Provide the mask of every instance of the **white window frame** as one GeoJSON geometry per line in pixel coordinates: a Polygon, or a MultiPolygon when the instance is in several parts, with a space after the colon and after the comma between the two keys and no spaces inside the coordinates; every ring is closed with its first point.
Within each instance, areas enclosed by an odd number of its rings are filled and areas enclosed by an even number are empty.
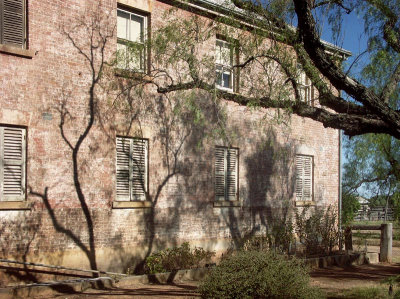
{"type": "Polygon", "coordinates": [[[235,48],[232,43],[228,42],[223,39],[217,37],[215,47],[216,45],[215,69],[216,67],[216,82],[215,84],[217,88],[221,90],[233,92],[234,91],[235,83],[235,74],[233,66],[235,61],[236,53],[235,48]],[[217,54],[219,47],[220,49],[220,44],[222,46],[226,46],[226,48],[230,50],[229,64],[218,62],[217,59],[218,55],[217,54]],[[224,73],[230,73],[231,82],[231,86],[229,88],[225,87],[224,86],[224,73]],[[218,71],[220,72],[221,80],[221,85],[217,83],[218,81],[218,71]]]}
{"type": "Polygon", "coordinates": [[[214,164],[215,182],[214,184],[215,198],[216,201],[238,201],[238,192],[239,186],[238,182],[239,158],[239,148],[217,146],[215,149],[215,160],[214,164]],[[233,171],[229,171],[228,162],[228,153],[233,153],[236,161],[235,166],[233,171]],[[235,180],[234,187],[235,185],[235,195],[229,195],[229,183],[228,181],[233,173],[235,180]],[[221,176],[223,179],[223,195],[218,193],[218,184],[221,184],[222,181],[218,182],[218,176],[221,180],[221,176]],[[219,161],[221,152],[223,152],[223,161],[219,161]]]}
{"type": "Polygon", "coordinates": [[[24,201],[26,198],[26,128],[0,125],[0,202],[11,201],[24,201]],[[18,177],[14,177],[13,171],[18,177]],[[7,133],[8,137],[5,137],[7,133]]]}
{"type": "MultiPolygon", "coordinates": [[[[117,19],[118,17],[118,12],[120,12],[130,15],[129,22],[131,21],[131,16],[139,17],[139,18],[143,19],[143,32],[141,32],[142,36],[142,41],[136,41],[124,38],[118,37],[118,27],[117,29],[117,44],[127,46],[126,50],[129,51],[129,45],[133,45],[135,44],[143,47],[143,52],[139,58],[141,65],[138,69],[130,69],[129,64],[129,55],[125,54],[126,59],[125,63],[120,62],[122,61],[117,61],[117,67],[121,69],[128,70],[143,72],[147,72],[147,53],[146,44],[148,28],[148,16],[139,12],[119,7],[117,9],[117,19]]],[[[128,30],[130,30],[131,26],[128,26],[128,30]]],[[[121,53],[117,53],[117,57],[119,60],[118,55],[121,53]]],[[[118,26],[118,21],[116,25],[118,26]]]]}
{"type": "Polygon", "coordinates": [[[147,200],[148,186],[148,173],[149,140],[144,138],[129,137],[121,136],[117,136],[116,139],[116,201],[143,201],[147,200]],[[144,168],[140,175],[141,175],[143,183],[142,185],[142,189],[139,193],[135,191],[135,185],[137,188],[137,184],[134,184],[133,172],[134,168],[134,163],[140,163],[144,168]],[[125,194],[121,194],[118,190],[119,183],[118,178],[121,172],[122,171],[128,171],[128,195],[125,190],[125,194]],[[129,160],[128,165],[121,165],[121,159],[119,155],[123,155],[125,154],[118,149],[122,141],[125,145],[129,145],[129,154],[128,158],[129,160]],[[134,152],[135,147],[135,143],[138,144],[142,143],[144,145],[141,152],[134,152]],[[139,156],[139,161],[135,160],[139,156]]]}
{"type": "Polygon", "coordinates": [[[314,169],[314,157],[309,155],[297,154],[295,163],[296,171],[296,179],[295,194],[297,202],[313,202],[314,169]],[[309,174],[306,174],[308,170],[309,174]]]}

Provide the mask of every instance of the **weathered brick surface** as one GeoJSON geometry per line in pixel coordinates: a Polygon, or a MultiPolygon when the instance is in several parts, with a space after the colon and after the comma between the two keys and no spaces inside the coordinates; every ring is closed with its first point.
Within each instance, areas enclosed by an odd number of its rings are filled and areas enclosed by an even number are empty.
{"type": "MultiPolygon", "coordinates": [[[[321,124],[292,115],[290,125],[280,125],[272,118],[273,111],[243,107],[233,103],[220,103],[228,116],[225,130],[230,142],[215,135],[215,116],[211,99],[206,95],[199,95],[199,102],[206,115],[205,123],[199,124],[187,119],[170,120],[172,107],[152,95],[133,107],[145,106],[151,112],[142,114],[140,125],[135,121],[129,132],[126,115],[110,108],[111,96],[98,89],[98,116],[94,126],[79,152],[80,176],[86,201],[91,211],[99,268],[121,271],[151,250],[187,241],[215,250],[221,250],[250,231],[263,230],[283,212],[286,201],[294,201],[294,156],[300,149],[314,155],[314,194],[317,205],[337,205],[338,193],[338,131],[324,128],[321,124]],[[149,197],[155,202],[153,211],[149,209],[111,209],[115,197],[115,135],[128,133],[133,136],[139,133],[150,140],[149,169],[149,197]],[[239,148],[239,190],[242,207],[226,208],[214,208],[214,146],[230,144],[239,148]],[[181,143],[181,150],[174,156],[181,143]]],[[[97,9],[97,1],[68,0],[64,1],[28,1],[29,19],[29,47],[37,52],[31,60],[0,52],[0,123],[27,126],[27,200],[34,203],[30,211],[0,211],[0,243],[2,257],[27,258],[34,261],[88,267],[88,263],[80,248],[67,234],[73,234],[87,247],[89,237],[86,219],[80,207],[73,180],[71,151],[61,136],[59,127],[60,119],[59,109],[62,102],[66,102],[71,117],[65,127],[65,135],[75,144],[87,121],[87,104],[90,75],[88,66],[61,31],[62,25],[68,28],[84,13],[97,9]],[[59,225],[69,232],[57,232],[41,197],[33,194],[46,194],[59,225]]],[[[150,7],[153,26],[162,24],[164,11],[170,6],[157,1],[143,1],[142,7],[150,7]]],[[[102,12],[109,12],[115,22],[116,1],[103,1],[102,12]]],[[[106,53],[110,58],[116,47],[115,36],[108,46],[106,53]]],[[[204,52],[213,52],[215,41],[211,40],[204,48],[204,52]]],[[[87,41],[81,31],[77,31],[79,44],[83,44],[87,41]]]]}

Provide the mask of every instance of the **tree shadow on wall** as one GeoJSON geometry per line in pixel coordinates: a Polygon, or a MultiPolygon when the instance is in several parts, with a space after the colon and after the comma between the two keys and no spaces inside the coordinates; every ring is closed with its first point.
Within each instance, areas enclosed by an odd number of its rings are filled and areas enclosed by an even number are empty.
{"type": "MultiPolygon", "coordinates": [[[[34,248],[37,242],[36,238],[40,230],[41,222],[40,224],[41,214],[39,213],[34,213],[30,212],[29,215],[20,215],[15,219],[11,221],[3,222],[0,227],[1,245],[0,249],[2,257],[9,257],[11,252],[17,252],[16,259],[19,262],[21,258],[23,263],[28,263],[27,257],[32,247],[34,248]]],[[[28,267],[27,264],[19,265],[21,264],[2,264],[0,267],[5,274],[19,281],[32,282],[38,282],[37,278],[28,267]]],[[[1,285],[11,279],[8,277],[3,277],[0,287],[1,285]]]]}
{"type": "MultiPolygon", "coordinates": [[[[94,230],[94,222],[92,213],[88,205],[87,200],[82,183],[82,179],[86,162],[80,158],[84,143],[90,134],[98,116],[97,111],[99,98],[97,91],[99,87],[102,74],[106,65],[107,47],[114,35],[114,28],[109,24],[113,24],[113,16],[102,10],[101,0],[96,8],[89,10],[79,18],[76,18],[73,23],[66,25],[61,28],[61,34],[66,39],[76,52],[83,60],[88,70],[86,74],[83,70],[78,74],[81,76],[86,76],[88,79],[86,87],[87,91],[85,98],[82,117],[74,116],[71,110],[70,103],[74,102],[70,93],[64,91],[60,96],[61,98],[59,106],[55,108],[60,114],[59,131],[65,145],[68,147],[72,165],[72,178],[76,195],[82,212],[86,222],[86,228],[88,235],[88,242],[84,241],[77,233],[67,227],[58,219],[49,197],[49,187],[45,187],[42,192],[34,190],[30,187],[30,194],[41,199],[51,219],[54,229],[68,238],[82,250],[86,256],[92,270],[98,270],[96,258],[96,244],[94,230]],[[78,128],[82,128],[79,133],[78,128]],[[86,38],[82,40],[82,36],[86,38]]],[[[73,90],[74,86],[68,86],[68,89],[73,90]]]]}
{"type": "Polygon", "coordinates": [[[180,227],[181,209],[190,185],[194,185],[192,173],[192,169],[196,167],[195,162],[188,158],[188,152],[199,154],[201,150],[201,145],[209,128],[207,122],[195,120],[200,108],[204,113],[213,108],[205,101],[201,103],[194,109],[188,102],[190,96],[179,94],[165,96],[149,95],[141,97],[133,89],[128,93],[129,88],[124,87],[125,93],[125,100],[132,111],[126,111],[126,116],[123,134],[128,136],[131,131],[132,127],[139,128],[138,135],[143,137],[142,123],[151,124],[152,131],[150,141],[151,145],[150,168],[151,178],[150,187],[145,196],[153,204],[147,210],[142,213],[140,223],[146,227],[140,234],[144,234],[144,243],[145,251],[141,256],[132,257],[130,264],[137,263],[132,272],[137,273],[144,273],[145,259],[157,248],[165,248],[165,246],[177,245],[180,227]],[[162,198],[162,206],[158,205],[162,198]]]}
{"type": "Polygon", "coordinates": [[[274,234],[276,229],[285,227],[291,219],[291,210],[293,203],[292,199],[295,185],[295,174],[292,168],[294,159],[294,142],[287,140],[284,143],[278,139],[274,129],[270,128],[261,139],[259,138],[252,147],[248,155],[244,156],[243,160],[240,164],[245,166],[245,173],[246,187],[240,190],[240,199],[244,201],[241,209],[233,207],[229,208],[224,208],[223,213],[224,220],[229,229],[230,234],[235,248],[240,248],[248,240],[253,236],[261,233],[274,234]]]}

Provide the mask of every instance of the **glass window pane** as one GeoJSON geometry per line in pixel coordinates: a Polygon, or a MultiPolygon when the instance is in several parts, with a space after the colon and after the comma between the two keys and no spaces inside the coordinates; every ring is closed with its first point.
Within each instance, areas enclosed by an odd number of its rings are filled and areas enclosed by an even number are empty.
{"type": "Polygon", "coordinates": [[[223,76],[223,87],[227,88],[231,88],[232,87],[231,82],[231,72],[224,71],[223,76]]]}
{"type": "Polygon", "coordinates": [[[126,54],[127,50],[127,46],[123,44],[117,43],[117,67],[120,68],[126,68],[127,59],[126,54]]]}
{"type": "Polygon", "coordinates": [[[129,14],[123,11],[119,10],[117,12],[117,37],[120,38],[124,39],[128,39],[128,30],[129,18],[129,14]]]}
{"type": "Polygon", "coordinates": [[[131,14],[130,31],[130,36],[129,40],[137,42],[143,42],[144,24],[144,18],[136,15],[131,14]]]}
{"type": "Polygon", "coordinates": [[[222,86],[222,72],[218,70],[216,72],[216,84],[220,86],[222,86]]]}
{"type": "Polygon", "coordinates": [[[216,63],[219,64],[223,64],[221,48],[222,48],[222,42],[218,40],[216,42],[216,63]]]}

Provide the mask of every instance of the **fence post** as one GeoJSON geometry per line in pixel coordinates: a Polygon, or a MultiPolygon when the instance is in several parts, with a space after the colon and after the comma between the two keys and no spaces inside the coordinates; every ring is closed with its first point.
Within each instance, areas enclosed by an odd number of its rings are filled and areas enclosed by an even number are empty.
{"type": "Polygon", "coordinates": [[[381,225],[381,231],[380,252],[380,262],[391,262],[392,260],[392,223],[386,223],[381,225]]]}
{"type": "Polygon", "coordinates": [[[345,250],[348,251],[352,251],[353,249],[352,242],[353,244],[352,237],[352,231],[351,227],[346,227],[344,236],[345,238],[345,250]]]}

